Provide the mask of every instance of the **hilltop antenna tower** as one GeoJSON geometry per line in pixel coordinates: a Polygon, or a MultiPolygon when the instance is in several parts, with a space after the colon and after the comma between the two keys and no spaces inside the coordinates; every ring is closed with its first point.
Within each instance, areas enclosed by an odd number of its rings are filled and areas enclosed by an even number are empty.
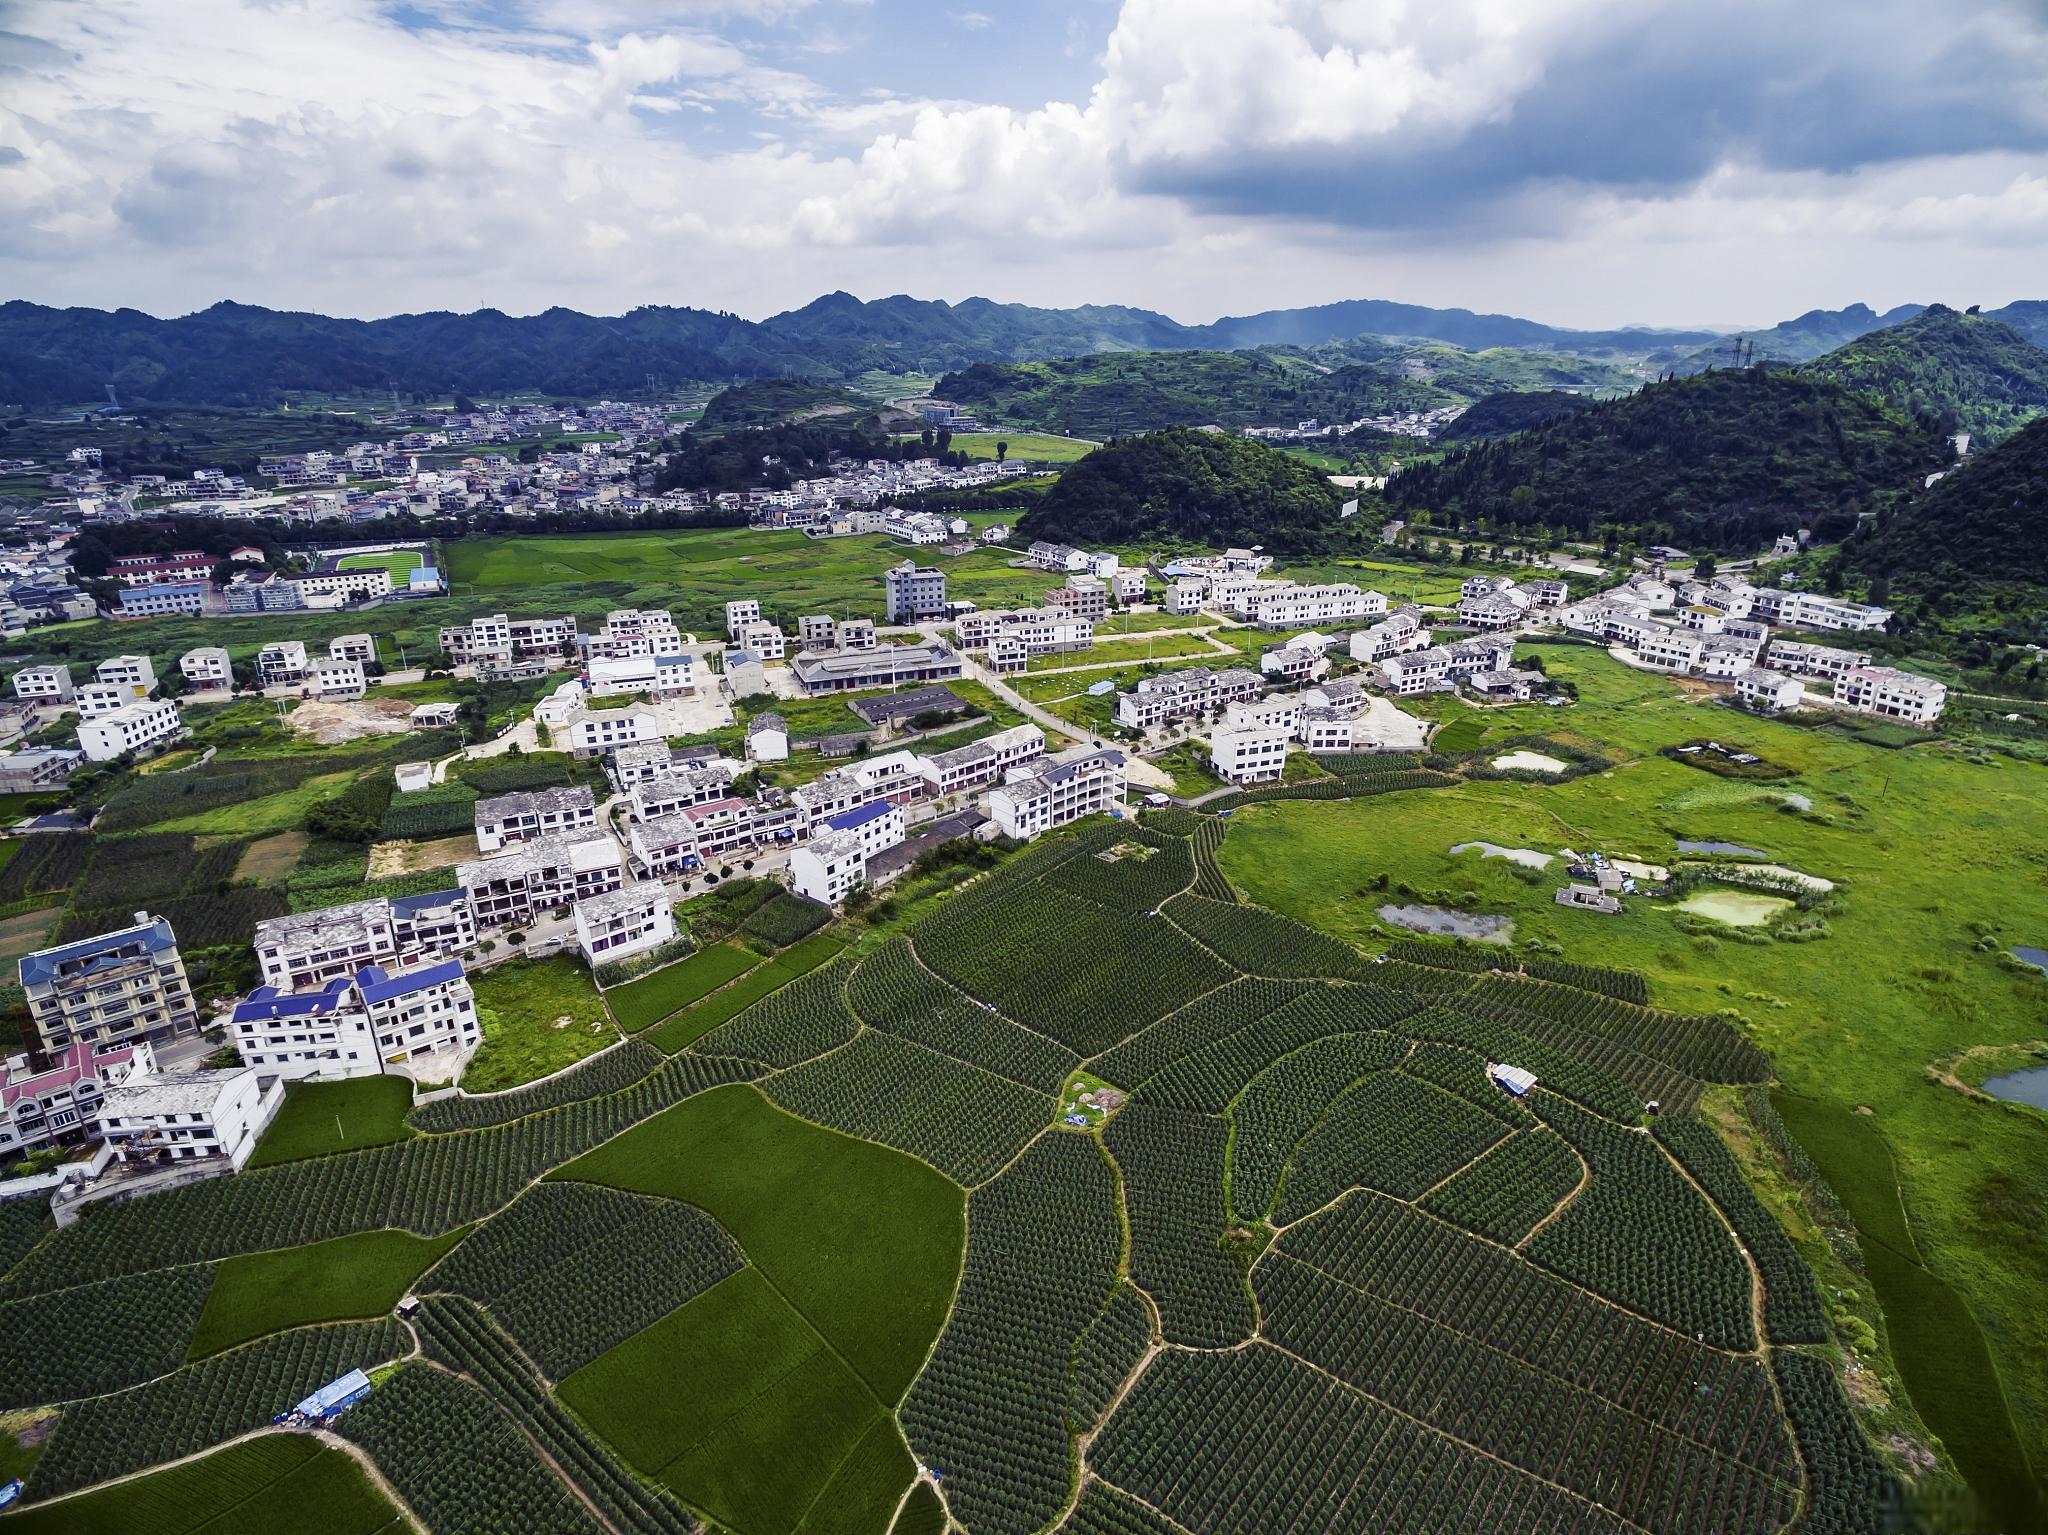
{"type": "Polygon", "coordinates": [[[116,410],[121,409],[115,386],[109,381],[104,387],[111,406],[116,410]]]}

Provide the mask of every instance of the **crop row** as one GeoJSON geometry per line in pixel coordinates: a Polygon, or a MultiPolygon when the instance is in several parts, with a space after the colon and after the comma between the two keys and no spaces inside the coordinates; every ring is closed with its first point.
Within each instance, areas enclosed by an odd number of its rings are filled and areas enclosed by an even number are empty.
{"type": "Polygon", "coordinates": [[[954,1518],[977,1531],[1019,1535],[1044,1527],[1057,1514],[1070,1486],[1067,1424],[1069,1360],[1114,1284],[1120,1245],[1113,1174],[1093,1142],[1084,1135],[1046,1135],[998,1178],[973,1192],[968,1208],[968,1243],[959,1291],[947,1328],[901,1409],[906,1434],[920,1461],[940,1472],[954,1518]]]}
{"type": "Polygon", "coordinates": [[[53,1496],[193,1454],[265,1424],[322,1385],[355,1368],[367,1368],[402,1356],[413,1346],[410,1337],[394,1319],[307,1328],[277,1334],[209,1358],[138,1387],[71,1405],[63,1413],[30,1478],[33,1497],[53,1496]]]}
{"type": "Polygon", "coordinates": [[[4,1276],[52,1229],[47,1203],[41,1199],[31,1197],[0,1201],[0,1276],[4,1276]]]}
{"type": "Polygon", "coordinates": [[[1398,1074],[1382,1073],[1369,1076],[1339,1096],[1296,1148],[1281,1186],[1274,1219],[1284,1224],[1304,1218],[1351,1188],[1375,1189],[1402,1199],[1415,1199],[1513,1132],[1490,1116],[1422,1082],[1398,1074]]]}
{"type": "Polygon", "coordinates": [[[1583,990],[1597,992],[1636,1006],[1648,1007],[1650,998],[1647,980],[1639,973],[1574,963],[1546,956],[1531,955],[1523,960],[1522,969],[1530,976],[1583,990]]]}
{"type": "Polygon", "coordinates": [[[144,1276],[123,1276],[0,1303],[0,1409],[30,1406],[111,1392],[172,1371],[182,1363],[214,1279],[214,1267],[198,1264],[144,1276]]]}
{"type": "Polygon", "coordinates": [[[1293,998],[1274,1011],[1178,1059],[1163,1070],[1137,1084],[1148,1101],[1219,1114],[1259,1072],[1288,1053],[1325,1036],[1382,1029],[1399,1033],[1402,1020],[1414,1007],[1403,995],[1352,985],[1318,986],[1293,998]]]}
{"type": "Polygon", "coordinates": [[[1831,1336],[1825,1309],[1811,1269],[1799,1255],[1781,1225],[1760,1202],[1729,1149],[1712,1129],[1697,1120],[1665,1118],[1656,1123],[1655,1134],[1713,1199],[1737,1231],[1761,1273],[1765,1288],[1765,1326],[1774,1343],[1821,1343],[1831,1336]]]}
{"type": "Polygon", "coordinates": [[[1763,1051],[1718,1017],[1679,1014],[1638,1006],[1614,998],[1538,980],[1493,976],[1478,984],[1478,998],[1522,1011],[1553,1017],[1578,1028],[1613,1038],[1701,1080],[1740,1083],[1769,1079],[1769,1062],[1763,1051]]]}
{"type": "Polygon", "coordinates": [[[485,1305],[549,1377],[558,1381],[743,1266],[744,1255],[715,1219],[691,1206],[591,1185],[549,1181],[536,1184],[462,1243],[417,1285],[420,1290],[457,1292],[485,1305]]]}
{"type": "Polygon", "coordinates": [[[845,1047],[770,1078],[762,1086],[774,1101],[800,1117],[911,1153],[962,1185],[970,1187],[988,1180],[1052,1119],[1055,1103],[1051,1096],[887,1033],[866,1029],[845,1047]]]}
{"type": "Polygon", "coordinates": [[[1240,1220],[1259,1221],[1269,1212],[1294,1149],[1336,1097],[1369,1072],[1387,1070],[1399,1064],[1407,1042],[1385,1033],[1349,1033],[1329,1036],[1286,1055],[1255,1077],[1231,1106],[1231,1202],[1240,1220]]]}
{"type": "Polygon", "coordinates": [[[639,1481],[582,1423],[556,1401],[518,1353],[511,1341],[477,1307],[459,1297],[425,1297],[415,1323],[428,1355],[474,1378],[595,1504],[620,1535],[693,1535],[701,1527],[666,1491],[639,1481]]]}
{"type": "Polygon", "coordinates": [[[69,892],[84,872],[93,853],[93,838],[89,832],[43,834],[22,838],[15,856],[0,866],[0,904],[11,904],[33,894],[69,892]]]}
{"type": "Polygon", "coordinates": [[[1056,1090],[1079,1063],[1077,1055],[1051,1040],[1028,1030],[967,997],[920,965],[906,940],[897,937],[862,959],[847,985],[847,999],[854,1012],[871,1027],[932,1048],[1023,1085],[1045,1092],[1056,1090]]]}
{"type": "Polygon", "coordinates": [[[692,1048],[700,1055],[750,1059],[771,1067],[789,1067],[816,1057],[849,1041],[860,1027],[846,1005],[842,990],[855,962],[843,954],[830,963],[788,983],[751,1004],[734,1017],[701,1037],[692,1048]]]}
{"type": "Polygon", "coordinates": [[[1086,1056],[1101,1053],[1144,1025],[1233,978],[1228,970],[1163,919],[1106,910],[1038,882],[1008,890],[1000,900],[979,905],[965,921],[949,921],[950,910],[920,927],[913,939],[920,959],[963,989],[1086,1056]]]}
{"type": "Polygon", "coordinates": [[[1524,1011],[1474,993],[1458,997],[1455,1005],[1481,1017],[1497,1020],[1527,1038],[1552,1044],[1563,1054],[1626,1086],[1637,1102],[1656,1102],[1666,1109],[1681,1112],[1689,1110],[1703,1091],[1703,1084],[1660,1059],[1643,1053],[1621,1040],[1548,1015],[1524,1011]]]}
{"type": "Polygon", "coordinates": [[[1196,877],[1192,852],[1187,840],[1146,832],[1146,840],[1138,840],[1139,828],[1131,828],[1132,840],[1115,844],[1087,856],[1069,860],[1047,875],[1045,883],[1117,912],[1148,911],[1189,886],[1196,877]]]}
{"type": "Polygon", "coordinates": [[[1108,1123],[1102,1139],[1122,1171],[1130,1234],[1130,1275],[1152,1298],[1159,1311],[1163,1337],[1169,1342],[1204,1348],[1228,1347],[1249,1337],[1257,1324],[1243,1266],[1222,1244],[1229,1221],[1224,1197],[1229,1132],[1221,1119],[1133,1101],[1108,1123]]]}
{"type": "Polygon", "coordinates": [[[1098,1479],[1088,1482],[1069,1518],[1059,1528],[1062,1535],[1178,1535],[1178,1527],[1131,1496],[1098,1479]]]}
{"type": "Polygon", "coordinates": [[[108,1208],[52,1237],[30,1253],[0,1289],[16,1295],[254,1251],[293,1246],[390,1225],[435,1235],[499,1210],[530,1181],[700,1090],[753,1075],[745,1062],[680,1057],[620,1092],[575,1103],[492,1129],[418,1138],[390,1146],[308,1160],[200,1183],[108,1208]]]}
{"type": "Polygon", "coordinates": [[[1431,1320],[1784,1481],[1797,1475],[1766,1373],[1754,1358],[1732,1355],[1613,1307],[1502,1248],[1382,1196],[1363,1193],[1281,1235],[1275,1247],[1351,1287],[1431,1320]]]}
{"type": "Polygon", "coordinates": [[[1415,940],[1400,940],[1389,945],[1385,952],[1390,960],[1475,975],[1488,973],[1504,967],[1512,957],[1510,952],[1497,946],[1483,946],[1415,940]]]}
{"type": "Polygon", "coordinates": [[[1617,1126],[1556,1098],[1542,1100],[1538,1112],[1573,1145],[1592,1171],[1589,1185],[1527,1248],[1530,1257],[1618,1303],[1685,1332],[1735,1350],[1755,1347],[1749,1271],[1717,1215],[1649,1136],[1617,1126]]]}
{"type": "Polygon", "coordinates": [[[429,1529],[448,1535],[522,1535],[543,1529],[553,1535],[602,1535],[602,1527],[549,1469],[525,1437],[478,1386],[424,1364],[411,1364],[391,1376],[340,1419],[340,1433],[366,1450],[429,1529]]]}
{"type": "Polygon", "coordinates": [[[1165,910],[1172,921],[1241,972],[1283,978],[1367,978],[1370,966],[1346,944],[1256,906],[1207,900],[1197,894],[1176,897],[1165,910]]]}
{"type": "Polygon", "coordinates": [[[1263,1342],[1249,1348],[1216,1354],[1165,1354],[1148,1370],[1095,1444],[1092,1458],[1100,1473],[1188,1530],[1371,1530],[1377,1535],[1435,1535],[1439,1532],[1528,1529],[1587,1535],[1627,1535],[1621,1520],[1401,1416],[1263,1342]]]}
{"type": "Polygon", "coordinates": [[[1107,1080],[1127,1087],[1145,1080],[1176,1060],[1267,1015],[1291,999],[1313,989],[1313,983],[1244,978],[1224,985],[1147,1026],[1095,1060],[1092,1068],[1107,1080]]]}
{"type": "Polygon", "coordinates": [[[741,924],[742,931],[766,940],[779,948],[793,945],[825,925],[832,917],[832,908],[789,891],[780,891],[746,917],[741,924]]]}
{"type": "Polygon", "coordinates": [[[1403,1071],[1480,1109],[1516,1129],[1533,1129],[1537,1122],[1530,1110],[1490,1079],[1484,1055],[1440,1041],[1419,1042],[1403,1063],[1403,1071]]]}
{"type": "Polygon", "coordinates": [[[1504,1244],[1517,1244],[1577,1188],[1585,1171],[1579,1159],[1556,1133],[1545,1128],[1511,1137],[1433,1191],[1421,1202],[1424,1208],[1453,1223],[1504,1244]]]}
{"type": "Polygon", "coordinates": [[[1130,1284],[1118,1284],[1076,1342],[1069,1371],[1068,1394],[1068,1427],[1079,1434],[1096,1426],[1122,1386],[1144,1356],[1152,1340],[1152,1315],[1141,1293],[1130,1284]]]}
{"type": "Polygon", "coordinates": [[[449,1133],[495,1127],[543,1111],[620,1092],[659,1069],[667,1059],[657,1050],[640,1040],[631,1040],[593,1055],[572,1068],[533,1085],[501,1093],[479,1096],[459,1094],[427,1102],[411,1111],[407,1119],[414,1128],[430,1133],[449,1133]]]}
{"type": "Polygon", "coordinates": [[[474,824],[478,793],[468,784],[454,783],[434,786],[395,798],[384,811],[378,832],[381,838],[422,840],[454,835],[469,831],[474,824]]]}
{"type": "Polygon", "coordinates": [[[1749,1535],[1785,1524],[1797,1499],[1795,1488],[1672,1431],[1653,1427],[1592,1394],[1524,1365],[1447,1327],[1347,1287],[1283,1253],[1262,1264],[1256,1279],[1265,1335],[1278,1346],[1416,1420],[1427,1423],[1525,1471],[1558,1484],[1658,1535],[1749,1535]]]}
{"type": "Polygon", "coordinates": [[[1903,1495],[1898,1481],[1862,1432],[1832,1367],[1823,1359],[1788,1349],[1773,1350],[1772,1360],[1808,1479],[1803,1535],[1877,1535],[1903,1527],[1903,1495]]]}
{"type": "Polygon", "coordinates": [[[1535,1073],[1546,1086],[1609,1118],[1634,1122],[1643,1113],[1642,1097],[1578,1055],[1532,1037],[1497,1018],[1476,1016],[1459,1004],[1431,1008],[1402,1022],[1402,1029],[1420,1039],[1439,1041],[1481,1054],[1488,1060],[1519,1066],[1535,1073]]]}
{"type": "Polygon", "coordinates": [[[1190,839],[1197,872],[1192,893],[1207,899],[1228,902],[1237,901],[1236,893],[1221,869],[1218,855],[1227,830],[1227,821],[1213,817],[1203,817],[1196,820],[1190,839]]]}

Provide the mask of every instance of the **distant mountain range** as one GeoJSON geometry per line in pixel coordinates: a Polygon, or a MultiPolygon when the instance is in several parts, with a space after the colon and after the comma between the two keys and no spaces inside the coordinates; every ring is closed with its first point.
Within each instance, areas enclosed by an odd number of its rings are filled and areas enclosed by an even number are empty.
{"type": "MultiPolygon", "coordinates": [[[[1308,348],[1379,335],[1472,349],[1507,348],[1639,360],[1688,372],[1713,363],[1729,342],[1710,330],[1573,330],[1504,315],[1365,300],[1258,313],[1191,327],[1152,311],[1112,305],[1048,309],[973,298],[957,304],[898,296],[871,301],[836,292],[762,321],[691,308],[645,307],[611,318],[560,308],[521,318],[493,310],[352,320],[224,302],[168,321],[135,310],[55,309],[17,300],[0,306],[0,403],[38,408],[103,402],[110,385],[122,403],[256,406],[298,395],[496,396],[524,392],[576,397],[630,393],[685,383],[798,377],[843,384],[868,374],[941,373],[983,362],[1017,363],[1114,352],[1308,348]]],[[[1914,312],[1913,306],[1880,315],[1859,304],[1840,311],[1817,311],[1755,336],[1759,356],[1804,361],[1914,312]]],[[[2032,341],[2048,338],[2048,302],[2027,302],[1996,313],[2032,341]]]]}

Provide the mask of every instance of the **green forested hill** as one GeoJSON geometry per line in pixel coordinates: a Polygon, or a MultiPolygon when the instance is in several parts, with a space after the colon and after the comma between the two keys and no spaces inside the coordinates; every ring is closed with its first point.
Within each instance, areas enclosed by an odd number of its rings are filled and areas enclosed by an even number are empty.
{"type": "Polygon", "coordinates": [[[1528,430],[1545,422],[1591,410],[1598,402],[1587,397],[1558,390],[1503,391],[1481,398],[1436,435],[1439,442],[1465,442],[1497,438],[1528,430]]]}
{"type": "Polygon", "coordinates": [[[1924,493],[1876,522],[1847,546],[1848,563],[1874,578],[1888,580],[1893,587],[1935,595],[1996,582],[2048,587],[2048,419],[2041,418],[1990,450],[1979,452],[1924,493]]]}
{"type": "Polygon", "coordinates": [[[1338,521],[1339,494],[1324,475],[1289,456],[1252,441],[1215,432],[1178,428],[1107,445],[1075,464],[1018,523],[1021,537],[1084,544],[1155,539],[1196,541],[1216,546],[1258,544],[1277,554],[1321,548],[1338,521]]]}
{"type": "Polygon", "coordinates": [[[1439,525],[1557,531],[1580,537],[1617,536],[1738,552],[1753,550],[1779,533],[1810,526],[1823,541],[1848,535],[1860,514],[1890,504],[1951,460],[1940,435],[1858,395],[1824,382],[1758,368],[1671,380],[1507,439],[1477,444],[1438,463],[1411,467],[1388,483],[1387,500],[1405,515],[1428,510],[1439,525]]]}
{"type": "Polygon", "coordinates": [[[1293,425],[1301,420],[1348,421],[1385,411],[1429,409],[1453,398],[1432,385],[1361,364],[1326,370],[1253,352],[1115,352],[1021,364],[981,363],[941,378],[933,393],[975,409],[984,419],[1041,430],[1100,437],[1186,426],[1293,425]]]}
{"type": "Polygon", "coordinates": [[[874,402],[835,386],[795,377],[747,382],[729,387],[710,399],[698,423],[698,430],[712,432],[770,426],[827,416],[872,421],[876,412],[874,402]]]}
{"type": "Polygon", "coordinates": [[[2048,410],[2048,353],[1996,319],[1935,305],[1905,323],[1871,332],[1806,365],[1804,374],[1875,396],[1946,430],[1966,431],[1977,437],[1997,438],[2048,410]]]}

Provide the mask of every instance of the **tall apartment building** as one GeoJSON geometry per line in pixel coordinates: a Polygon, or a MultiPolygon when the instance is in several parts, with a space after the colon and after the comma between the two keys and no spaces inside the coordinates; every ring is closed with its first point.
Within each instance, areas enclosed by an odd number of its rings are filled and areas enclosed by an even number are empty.
{"type": "Polygon", "coordinates": [[[885,572],[886,621],[891,624],[911,623],[927,618],[944,616],[946,609],[946,575],[937,567],[921,567],[908,559],[885,572]]]}
{"type": "Polygon", "coordinates": [[[140,1039],[156,1044],[196,1029],[197,1017],[192,993],[174,933],[167,921],[139,911],[133,926],[26,955],[18,963],[18,974],[32,1022],[46,1052],[57,1053],[80,1041],[98,1048],[140,1039]]]}

